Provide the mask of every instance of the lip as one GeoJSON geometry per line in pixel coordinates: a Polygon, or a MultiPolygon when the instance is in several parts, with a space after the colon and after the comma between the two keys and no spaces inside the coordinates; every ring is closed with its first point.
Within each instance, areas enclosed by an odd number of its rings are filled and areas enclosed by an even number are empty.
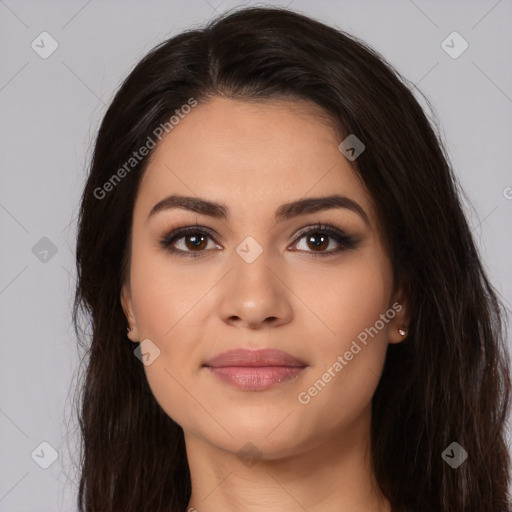
{"type": "Polygon", "coordinates": [[[293,367],[304,367],[308,365],[304,362],[288,353],[275,349],[242,349],[230,350],[217,355],[205,362],[203,365],[215,368],[226,367],[257,367],[270,366],[293,367]]]}
{"type": "Polygon", "coordinates": [[[298,378],[299,374],[308,366],[305,362],[285,352],[274,349],[259,349],[255,350],[243,349],[235,349],[220,354],[208,360],[204,365],[208,370],[222,381],[243,390],[252,391],[262,391],[283,382],[298,378]]]}

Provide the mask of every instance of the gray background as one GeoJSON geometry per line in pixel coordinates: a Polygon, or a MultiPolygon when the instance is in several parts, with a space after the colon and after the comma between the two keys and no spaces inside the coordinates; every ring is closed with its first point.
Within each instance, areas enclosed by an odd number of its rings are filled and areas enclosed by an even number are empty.
{"type": "MultiPolygon", "coordinates": [[[[137,61],[159,41],[204,22],[218,12],[242,3],[212,0],[168,1],[54,1],[48,2],[0,0],[0,39],[2,46],[2,65],[0,69],[1,160],[0,218],[2,262],[0,280],[2,355],[0,362],[0,512],[76,510],[76,477],[71,458],[77,448],[76,423],[69,415],[78,356],[70,319],[74,285],[74,250],[78,204],[96,131],[115,90],[137,61]],[[44,60],[30,45],[45,30],[59,43],[56,51],[44,60]],[[51,462],[52,450],[41,442],[51,445],[59,457],[47,470],[38,465],[51,462]],[[37,253],[53,244],[55,253],[37,253]]],[[[322,1],[286,0],[265,5],[282,5],[309,14],[367,41],[422,90],[437,111],[452,163],[474,208],[467,213],[491,279],[509,308],[512,301],[511,240],[512,188],[511,155],[512,127],[512,87],[511,46],[512,4],[511,0],[451,1],[402,0],[390,1],[322,1]],[[465,53],[454,59],[445,52],[440,43],[455,30],[470,44],[465,53]]]]}

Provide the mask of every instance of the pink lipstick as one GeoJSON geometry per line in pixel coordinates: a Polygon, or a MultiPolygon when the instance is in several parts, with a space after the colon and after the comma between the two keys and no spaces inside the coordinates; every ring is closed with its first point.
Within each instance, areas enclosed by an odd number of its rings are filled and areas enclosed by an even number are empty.
{"type": "Polygon", "coordinates": [[[259,391],[267,389],[279,383],[296,378],[307,365],[305,362],[285,352],[274,349],[259,349],[255,350],[245,349],[235,349],[220,354],[206,361],[203,366],[207,367],[214,375],[224,382],[243,390],[254,391],[259,391]]]}

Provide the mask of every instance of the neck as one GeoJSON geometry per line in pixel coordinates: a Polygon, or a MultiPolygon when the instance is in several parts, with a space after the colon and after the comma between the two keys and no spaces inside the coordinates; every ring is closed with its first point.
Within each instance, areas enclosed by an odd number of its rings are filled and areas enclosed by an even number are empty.
{"type": "MultiPolygon", "coordinates": [[[[349,429],[344,429],[322,439],[309,441],[307,446],[289,446],[285,453],[281,446],[280,454],[275,448],[262,453],[246,448],[249,453],[247,457],[239,457],[236,451],[225,450],[185,431],[185,438],[193,491],[186,511],[209,512],[225,511],[230,512],[262,512],[296,512],[304,509],[310,512],[390,512],[391,508],[388,501],[381,495],[372,472],[369,439],[369,416],[369,412],[349,429]]],[[[244,446],[247,441],[241,441],[239,446],[244,446]]]]}

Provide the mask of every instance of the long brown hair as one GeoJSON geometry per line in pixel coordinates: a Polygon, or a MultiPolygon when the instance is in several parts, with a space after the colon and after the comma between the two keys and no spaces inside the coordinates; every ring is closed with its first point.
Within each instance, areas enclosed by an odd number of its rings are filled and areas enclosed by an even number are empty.
{"type": "Polygon", "coordinates": [[[502,303],[487,277],[461,205],[461,191],[453,173],[443,143],[414,96],[410,85],[380,54],[355,37],[300,14],[282,8],[245,8],[224,14],[200,29],[187,31],[161,43],[138,63],[117,92],[102,121],[80,206],[76,258],[78,280],[72,317],[83,354],[83,376],[77,409],[81,434],[79,504],[80,512],[185,511],[192,490],[182,429],[159,406],[149,388],[143,368],[126,333],[127,322],[120,303],[120,291],[130,265],[129,245],[134,202],[149,156],[145,157],[103,195],[98,192],[129,159],[179,107],[194,97],[199,103],[213,96],[252,100],[285,96],[309,100],[322,108],[343,135],[357,134],[367,148],[351,165],[373,198],[391,253],[395,281],[405,286],[411,313],[408,341],[389,346],[384,370],[372,402],[372,459],[379,486],[396,511],[468,512],[506,511],[511,507],[507,492],[510,460],[504,437],[511,383],[505,341],[505,315],[502,303]],[[441,453],[455,440],[468,452],[468,459],[455,470],[443,460],[441,453]],[[90,341],[80,327],[81,317],[90,320],[90,341]]]}

